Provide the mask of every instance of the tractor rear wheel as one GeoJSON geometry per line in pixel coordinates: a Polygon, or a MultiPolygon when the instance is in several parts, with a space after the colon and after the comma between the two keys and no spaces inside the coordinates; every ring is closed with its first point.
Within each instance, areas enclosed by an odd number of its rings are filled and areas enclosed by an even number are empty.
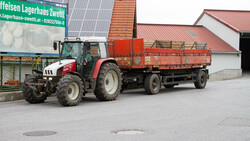
{"type": "Polygon", "coordinates": [[[81,79],[77,76],[73,75],[67,75],[63,77],[62,77],[59,82],[57,87],[56,94],[58,100],[61,105],[66,106],[75,106],[79,104],[82,100],[83,94],[83,83],[81,79]]]}
{"type": "Polygon", "coordinates": [[[110,101],[115,100],[118,96],[121,90],[122,80],[121,72],[117,65],[113,63],[104,63],[101,68],[97,79],[96,88],[94,93],[98,100],[99,99],[101,101],[110,101]]]}
{"type": "Polygon", "coordinates": [[[39,103],[43,103],[46,99],[48,95],[47,93],[43,94],[40,93],[40,90],[44,89],[42,88],[43,86],[29,86],[27,85],[31,85],[26,83],[38,83],[38,80],[41,79],[42,79],[42,75],[38,74],[30,74],[24,81],[24,83],[22,87],[22,92],[24,99],[28,102],[32,104],[39,103]],[[33,90],[35,89],[36,89],[38,90],[33,90]],[[33,87],[33,89],[32,88],[33,87]]]}
{"type": "Polygon", "coordinates": [[[203,71],[199,71],[199,72],[197,76],[197,80],[198,81],[194,82],[195,87],[198,89],[202,89],[206,87],[207,79],[207,74],[203,71]]]}
{"type": "Polygon", "coordinates": [[[159,76],[156,74],[149,74],[151,75],[147,75],[145,79],[144,84],[145,92],[148,94],[153,95],[159,93],[159,92],[161,85],[159,76]]]}

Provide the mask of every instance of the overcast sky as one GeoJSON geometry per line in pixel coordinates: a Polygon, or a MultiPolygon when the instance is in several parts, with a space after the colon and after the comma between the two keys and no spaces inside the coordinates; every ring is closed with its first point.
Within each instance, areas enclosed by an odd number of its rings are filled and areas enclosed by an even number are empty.
{"type": "Polygon", "coordinates": [[[216,9],[237,10],[250,10],[250,0],[137,0],[137,22],[140,23],[148,23],[169,24],[193,24],[203,11],[203,9],[216,9]]]}

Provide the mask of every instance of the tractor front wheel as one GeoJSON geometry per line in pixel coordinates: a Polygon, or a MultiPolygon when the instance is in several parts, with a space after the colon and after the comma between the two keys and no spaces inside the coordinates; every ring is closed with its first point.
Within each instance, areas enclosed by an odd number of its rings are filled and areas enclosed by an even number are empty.
{"type": "Polygon", "coordinates": [[[120,70],[116,64],[112,63],[106,63],[104,64],[103,64],[100,70],[97,81],[96,88],[96,89],[94,93],[98,100],[99,99],[101,101],[110,101],[115,100],[118,96],[121,90],[122,80],[121,74],[120,70]]]}
{"type": "Polygon", "coordinates": [[[73,75],[67,75],[63,77],[62,77],[58,84],[57,88],[56,93],[57,98],[60,104],[64,106],[75,106],[79,104],[82,100],[83,94],[83,83],[81,79],[77,76],[73,75]]]}
{"type": "Polygon", "coordinates": [[[38,83],[39,79],[42,79],[42,75],[38,74],[30,74],[24,81],[24,83],[22,87],[22,92],[24,99],[28,102],[32,104],[39,103],[43,103],[46,99],[48,95],[47,93],[43,93],[43,94],[39,92],[42,92],[43,88],[43,86],[31,86],[32,83],[38,83]]]}

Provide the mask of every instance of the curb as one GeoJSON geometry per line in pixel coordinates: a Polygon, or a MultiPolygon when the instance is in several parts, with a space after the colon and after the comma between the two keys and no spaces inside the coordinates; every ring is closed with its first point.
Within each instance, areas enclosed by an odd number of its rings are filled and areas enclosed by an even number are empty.
{"type": "Polygon", "coordinates": [[[5,102],[9,101],[22,100],[23,98],[22,91],[15,91],[13,92],[1,92],[0,95],[0,102],[5,102]]]}

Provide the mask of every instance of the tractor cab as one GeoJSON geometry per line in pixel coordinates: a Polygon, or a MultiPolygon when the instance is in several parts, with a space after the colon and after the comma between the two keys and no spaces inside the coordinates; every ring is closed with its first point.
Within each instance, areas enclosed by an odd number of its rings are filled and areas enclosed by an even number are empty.
{"type": "Polygon", "coordinates": [[[56,41],[54,43],[54,50],[59,49],[59,53],[60,59],[59,63],[69,62],[73,65],[66,65],[65,63],[64,67],[60,68],[56,76],[60,75],[64,75],[68,73],[67,72],[71,71],[75,71],[81,74],[84,78],[88,78],[92,76],[94,67],[95,63],[96,64],[97,60],[101,59],[108,58],[108,56],[106,44],[106,38],[104,37],[82,37],[78,38],[74,37],[69,37],[64,39],[64,42],[56,41]],[[69,66],[68,68],[66,67],[69,66]]]}

